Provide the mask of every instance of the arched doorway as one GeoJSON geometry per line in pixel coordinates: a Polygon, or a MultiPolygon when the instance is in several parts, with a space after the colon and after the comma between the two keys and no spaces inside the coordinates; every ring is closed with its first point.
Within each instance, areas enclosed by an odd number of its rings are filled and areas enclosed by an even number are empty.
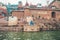
{"type": "Polygon", "coordinates": [[[54,12],[52,12],[51,15],[52,18],[55,18],[56,17],[56,13],[54,12]]]}

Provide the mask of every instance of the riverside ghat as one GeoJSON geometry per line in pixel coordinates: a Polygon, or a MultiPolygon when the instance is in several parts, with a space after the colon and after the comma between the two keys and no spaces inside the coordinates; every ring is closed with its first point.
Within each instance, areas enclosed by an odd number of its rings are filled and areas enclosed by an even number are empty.
{"type": "Polygon", "coordinates": [[[19,22],[17,18],[18,17],[12,16],[11,15],[8,19],[8,21],[6,20],[7,18],[2,18],[2,22],[0,22],[1,23],[0,26],[0,30],[3,31],[39,31],[39,27],[40,26],[36,25],[35,24],[32,17],[28,17],[25,19],[21,19],[19,22]],[[6,22],[3,22],[4,21],[6,22]]]}
{"type": "Polygon", "coordinates": [[[60,30],[59,28],[60,28],[59,24],[60,26],[59,22],[60,24],[60,21],[59,21],[55,19],[49,19],[51,20],[43,19],[41,18],[33,21],[33,18],[31,17],[27,17],[23,19],[22,18],[19,20],[18,21],[17,17],[13,16],[9,16],[8,21],[7,18],[4,18],[0,19],[1,23],[0,21],[0,31],[8,31],[21,32],[23,31],[28,32],[32,32],[33,30],[33,32],[37,31],[35,32],[40,31],[45,31],[49,30],[47,31],[52,30],[60,30]],[[56,25],[57,25],[57,26],[56,27],[56,25]]]}
{"type": "MultiPolygon", "coordinates": [[[[4,10],[0,11],[0,31],[40,31],[44,30],[42,31],[49,30],[60,30],[60,5],[59,7],[60,1],[58,0],[53,0],[55,1],[51,1],[53,2],[48,5],[48,6],[34,5],[29,5],[29,4],[27,1],[26,3],[23,7],[21,0],[18,5],[13,5],[9,4],[7,5],[7,9],[3,9],[4,10]],[[11,10],[13,11],[10,11],[11,10]],[[7,11],[8,11],[8,12],[7,13],[7,11]]],[[[0,7],[1,9],[0,10],[3,8],[0,7]]],[[[5,8],[6,8],[6,7],[5,6],[5,8]]]]}

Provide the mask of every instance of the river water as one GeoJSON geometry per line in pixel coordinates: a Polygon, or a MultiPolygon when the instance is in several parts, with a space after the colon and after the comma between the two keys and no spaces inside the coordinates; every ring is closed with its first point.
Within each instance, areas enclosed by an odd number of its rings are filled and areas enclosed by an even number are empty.
{"type": "Polygon", "coordinates": [[[60,31],[43,31],[41,32],[0,32],[0,40],[60,40],[60,31]]]}

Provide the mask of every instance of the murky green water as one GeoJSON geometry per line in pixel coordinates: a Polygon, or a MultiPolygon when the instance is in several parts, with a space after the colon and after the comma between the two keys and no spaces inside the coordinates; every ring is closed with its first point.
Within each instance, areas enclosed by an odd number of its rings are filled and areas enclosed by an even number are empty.
{"type": "Polygon", "coordinates": [[[60,40],[60,31],[44,31],[42,32],[0,32],[0,40],[60,40]]]}

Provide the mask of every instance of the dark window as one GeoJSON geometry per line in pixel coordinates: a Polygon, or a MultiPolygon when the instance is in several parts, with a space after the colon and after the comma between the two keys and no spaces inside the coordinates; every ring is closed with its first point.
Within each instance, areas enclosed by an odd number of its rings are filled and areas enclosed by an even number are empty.
{"type": "Polygon", "coordinates": [[[40,16],[39,17],[40,19],[40,16]]]}
{"type": "Polygon", "coordinates": [[[20,21],[20,19],[17,20],[20,21]]]}
{"type": "Polygon", "coordinates": [[[34,17],[34,15],[31,16],[34,17]]]}
{"type": "Polygon", "coordinates": [[[53,19],[54,18],[56,17],[56,13],[54,12],[53,11],[51,15],[53,19]]]}

